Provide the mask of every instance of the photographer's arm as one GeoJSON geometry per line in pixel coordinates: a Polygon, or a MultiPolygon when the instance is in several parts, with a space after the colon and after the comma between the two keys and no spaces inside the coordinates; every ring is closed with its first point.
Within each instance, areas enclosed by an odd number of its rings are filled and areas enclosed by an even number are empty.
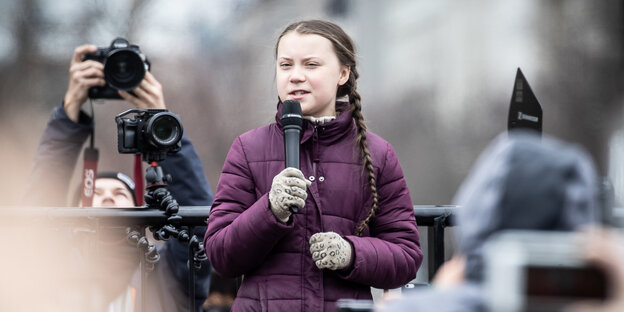
{"type": "Polygon", "coordinates": [[[174,155],[170,155],[167,159],[160,163],[165,173],[172,174],[172,182],[169,184],[168,189],[181,206],[208,206],[212,204],[213,196],[208,182],[204,174],[203,166],[191,142],[186,135],[182,135],[182,147],[180,151],[174,155]]]}
{"type": "Polygon", "coordinates": [[[81,112],[81,108],[88,96],[88,88],[95,86],[101,86],[105,84],[102,64],[94,61],[82,61],[83,55],[98,50],[95,45],[83,45],[76,48],[70,64],[68,88],[65,95],[63,106],[55,108],[42,137],[35,156],[34,165],[29,178],[24,202],[28,205],[65,206],[70,180],[79,154],[83,144],[88,137],[93,127],[93,120],[85,114],[81,112]]]}
{"type": "Polygon", "coordinates": [[[71,177],[83,144],[88,137],[93,126],[93,120],[84,113],[79,113],[78,122],[72,121],[66,113],[63,106],[57,106],[54,110],[41,139],[35,155],[33,166],[29,177],[24,199],[24,203],[30,205],[55,206],[66,206],[71,177]]]}

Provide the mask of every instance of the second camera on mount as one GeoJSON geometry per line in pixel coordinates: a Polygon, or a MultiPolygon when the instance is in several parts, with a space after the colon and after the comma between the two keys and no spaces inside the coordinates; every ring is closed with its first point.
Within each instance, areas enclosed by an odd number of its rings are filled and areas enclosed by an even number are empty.
{"type": "Polygon", "coordinates": [[[174,114],[164,109],[131,109],[116,116],[116,120],[118,131],[118,153],[127,153],[142,154],[143,160],[148,162],[165,160],[166,156],[178,152],[181,148],[181,140],[183,133],[183,127],[178,117],[174,114]],[[133,113],[134,117],[124,117],[133,113]]]}
{"type": "Polygon", "coordinates": [[[131,45],[125,38],[115,38],[109,47],[99,47],[96,52],[83,55],[83,60],[94,60],[104,64],[104,73],[106,86],[100,87],[93,87],[89,89],[89,98],[121,99],[117,91],[120,90],[130,92],[140,84],[146,73],[150,68],[150,63],[137,45],[131,45]]]}

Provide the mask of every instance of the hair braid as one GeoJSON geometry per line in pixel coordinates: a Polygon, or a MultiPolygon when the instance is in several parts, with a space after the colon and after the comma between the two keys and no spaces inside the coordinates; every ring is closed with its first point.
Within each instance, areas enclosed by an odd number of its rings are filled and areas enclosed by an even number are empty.
{"type": "Polygon", "coordinates": [[[356,124],[358,133],[357,135],[356,142],[361,151],[363,160],[363,167],[368,171],[368,181],[370,186],[372,197],[372,203],[371,208],[367,216],[359,225],[356,230],[355,234],[359,237],[375,215],[376,210],[378,207],[378,196],[376,184],[376,179],[373,166],[372,159],[367,143],[366,136],[366,132],[367,128],[364,122],[364,118],[361,112],[360,96],[355,87],[355,79],[354,79],[352,88],[349,96],[350,108],[352,116],[356,124]]]}

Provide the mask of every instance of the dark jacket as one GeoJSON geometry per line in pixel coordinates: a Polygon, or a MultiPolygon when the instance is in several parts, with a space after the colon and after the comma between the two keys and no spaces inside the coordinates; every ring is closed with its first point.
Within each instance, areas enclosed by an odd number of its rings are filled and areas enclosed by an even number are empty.
{"type": "MultiPolygon", "coordinates": [[[[74,190],[69,185],[76,164],[82,165],[78,160],[80,152],[94,125],[92,119],[81,111],[78,124],[69,119],[61,105],[55,108],[45,130],[36,153],[34,164],[27,189],[27,204],[43,206],[67,206],[67,194],[74,190]]],[[[171,303],[180,302],[188,309],[186,297],[188,290],[187,278],[188,274],[187,260],[188,254],[188,244],[179,243],[176,239],[169,239],[159,251],[161,256],[160,262],[148,280],[148,311],[164,310],[172,311],[171,303]]],[[[211,204],[213,197],[200,160],[189,139],[183,135],[181,151],[159,163],[165,172],[172,175],[173,181],[168,185],[168,189],[181,206],[207,206],[211,204]]],[[[207,296],[210,271],[209,263],[205,263],[196,276],[196,306],[199,308],[207,296]]],[[[124,268],[132,268],[127,280],[139,263],[128,258],[123,262],[124,268]]],[[[203,233],[201,229],[195,232],[203,233]]]]}
{"type": "Polygon", "coordinates": [[[499,135],[482,154],[455,196],[454,203],[458,205],[456,234],[460,253],[466,256],[466,281],[453,289],[415,291],[400,300],[389,302],[384,311],[434,311],[438,312],[485,311],[485,294],[483,290],[484,253],[483,246],[496,233],[506,230],[529,230],[572,231],[584,225],[599,222],[599,211],[597,200],[597,179],[592,160],[581,148],[547,137],[539,137],[532,133],[517,130],[499,135]]]}
{"type": "Polygon", "coordinates": [[[367,132],[367,140],[373,162],[379,197],[379,207],[374,219],[359,238],[352,233],[369,212],[372,198],[366,172],[362,167],[359,148],[355,145],[356,125],[348,112],[341,113],[335,120],[320,126],[304,121],[300,150],[301,172],[312,181],[304,208],[287,224],[280,223],[270,210],[268,196],[273,177],[284,169],[284,143],[278,108],[277,122],[248,132],[236,138],[227,156],[218,185],[214,204],[211,210],[205,242],[208,256],[215,270],[223,276],[245,275],[232,311],[335,311],[335,301],[341,298],[371,299],[370,287],[393,288],[403,285],[414,278],[422,260],[418,233],[409,192],[395,152],[389,143],[373,133],[367,132]],[[309,238],[313,233],[329,231],[337,232],[350,242],[354,251],[353,266],[345,271],[320,270],[314,265],[309,249],[309,238]]]}

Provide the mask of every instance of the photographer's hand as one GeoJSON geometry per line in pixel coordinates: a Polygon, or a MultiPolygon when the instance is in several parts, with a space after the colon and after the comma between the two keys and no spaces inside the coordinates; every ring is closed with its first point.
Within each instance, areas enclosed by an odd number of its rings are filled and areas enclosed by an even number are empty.
{"type": "Polygon", "coordinates": [[[124,91],[118,91],[121,97],[134,105],[140,109],[166,109],[162,87],[162,86],[148,70],[139,86],[132,91],[137,95],[134,96],[124,91]]]}
{"type": "Polygon", "coordinates": [[[439,289],[450,289],[459,285],[465,281],[466,260],[464,255],[455,255],[447,261],[439,268],[434,277],[432,281],[432,285],[439,289]]]}
{"type": "Polygon", "coordinates": [[[97,45],[83,45],[76,48],[69,69],[70,74],[68,87],[64,99],[64,108],[68,116],[72,121],[77,122],[82,104],[87,100],[89,88],[96,86],[104,86],[106,83],[104,79],[103,64],[93,60],[82,61],[83,54],[97,52],[97,45]]]}
{"type": "Polygon", "coordinates": [[[584,230],[583,237],[580,247],[584,254],[586,260],[597,265],[605,270],[607,277],[610,281],[609,286],[610,288],[607,300],[601,301],[583,301],[576,303],[564,308],[563,311],[568,312],[615,312],[624,311],[624,247],[621,242],[621,237],[616,230],[605,228],[590,228],[584,230]]]}

